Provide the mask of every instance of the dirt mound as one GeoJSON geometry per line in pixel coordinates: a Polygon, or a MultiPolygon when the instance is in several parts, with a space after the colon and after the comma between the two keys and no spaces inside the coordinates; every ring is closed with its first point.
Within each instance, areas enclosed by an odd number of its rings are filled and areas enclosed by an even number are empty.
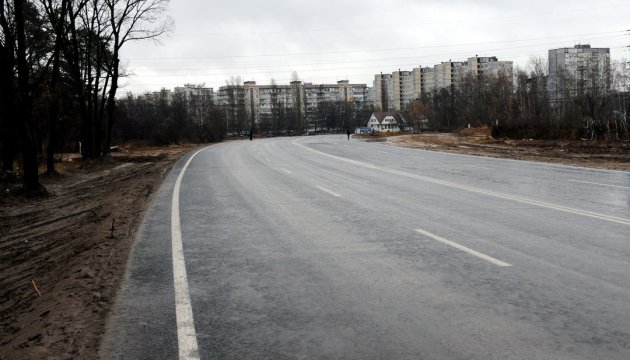
{"type": "Polygon", "coordinates": [[[477,137],[481,138],[488,139],[492,138],[492,128],[488,127],[472,127],[470,128],[463,128],[456,131],[455,134],[466,137],[477,137]]]}
{"type": "Polygon", "coordinates": [[[101,334],[104,332],[105,319],[122,279],[135,232],[153,194],[172,165],[184,152],[193,149],[189,146],[165,148],[117,154],[103,161],[81,162],[78,156],[65,156],[66,162],[58,164],[60,175],[42,178],[42,182],[49,192],[49,196],[32,198],[12,194],[15,184],[5,183],[0,198],[0,215],[2,219],[0,230],[0,300],[0,359],[96,359],[101,334]]]}

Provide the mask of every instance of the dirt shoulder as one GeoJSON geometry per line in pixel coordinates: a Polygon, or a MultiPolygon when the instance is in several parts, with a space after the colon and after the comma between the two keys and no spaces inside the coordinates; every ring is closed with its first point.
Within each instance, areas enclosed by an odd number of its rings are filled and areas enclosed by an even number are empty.
{"type": "Polygon", "coordinates": [[[67,154],[64,162],[59,163],[60,175],[41,180],[51,195],[38,198],[28,198],[11,194],[12,186],[3,183],[0,198],[0,300],[0,359],[93,359],[99,357],[97,353],[107,316],[123,278],[129,252],[133,244],[135,233],[152,198],[175,161],[195,146],[180,146],[154,149],[138,149],[125,153],[116,153],[109,159],[84,163],[76,156],[73,162],[67,154]]]}
{"type": "Polygon", "coordinates": [[[429,150],[451,152],[473,155],[502,158],[547,162],[606,169],[630,171],[630,142],[576,140],[572,141],[554,141],[522,139],[523,140],[495,139],[490,136],[490,128],[471,128],[452,133],[428,133],[380,137],[367,135],[360,138],[366,141],[381,141],[399,146],[429,150]]]}

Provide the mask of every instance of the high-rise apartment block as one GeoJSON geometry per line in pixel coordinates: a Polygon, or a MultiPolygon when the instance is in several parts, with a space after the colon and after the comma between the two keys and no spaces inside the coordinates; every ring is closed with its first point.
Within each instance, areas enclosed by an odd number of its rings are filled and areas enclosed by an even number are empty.
{"type": "Polygon", "coordinates": [[[322,84],[304,83],[300,81],[294,81],[287,85],[258,85],[253,81],[247,81],[241,86],[223,86],[219,88],[218,105],[229,105],[231,96],[238,101],[242,101],[249,116],[258,124],[262,118],[272,115],[274,107],[300,109],[307,119],[317,117],[318,105],[327,102],[351,102],[358,108],[369,103],[369,89],[366,84],[352,84],[347,80],[342,80],[334,84],[322,84]]]}
{"type": "Polygon", "coordinates": [[[212,103],[214,95],[213,88],[204,87],[203,85],[186,84],[182,87],[174,87],[174,94],[177,96],[181,96],[184,101],[188,103],[193,102],[197,102],[212,103]]]}
{"type": "Polygon", "coordinates": [[[559,101],[564,99],[571,98],[583,91],[596,91],[600,94],[608,92],[611,88],[610,53],[610,48],[591,48],[590,45],[576,45],[572,48],[562,48],[549,50],[548,64],[549,68],[548,83],[549,96],[552,101],[559,101]]]}
{"type": "Polygon", "coordinates": [[[469,75],[477,77],[486,76],[498,76],[501,72],[511,80],[513,65],[512,61],[500,61],[495,57],[482,57],[474,56],[465,61],[459,62],[446,61],[431,67],[423,67],[415,68],[411,71],[396,71],[391,74],[377,74],[374,81],[375,101],[375,108],[382,110],[392,110],[399,111],[404,110],[409,103],[425,94],[444,88],[448,89],[459,86],[460,81],[469,75]]]}

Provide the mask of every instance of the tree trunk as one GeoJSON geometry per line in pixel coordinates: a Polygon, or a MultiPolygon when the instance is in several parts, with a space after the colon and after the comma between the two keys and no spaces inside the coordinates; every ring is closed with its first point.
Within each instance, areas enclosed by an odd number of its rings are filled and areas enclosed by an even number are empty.
{"type": "Polygon", "coordinates": [[[18,152],[17,131],[15,117],[16,117],[15,104],[14,73],[14,38],[10,27],[5,16],[5,0],[0,0],[0,25],[4,39],[4,45],[0,45],[0,131],[2,135],[2,172],[13,172],[13,164],[18,152]]]}
{"type": "Polygon", "coordinates": [[[48,120],[49,132],[47,152],[46,161],[47,159],[47,174],[52,174],[56,173],[54,162],[54,153],[55,155],[58,140],[57,127],[59,108],[59,96],[58,81],[60,73],[60,56],[64,34],[64,25],[66,10],[66,0],[62,0],[61,7],[61,13],[58,17],[54,14],[49,14],[51,22],[53,22],[55,33],[55,41],[53,57],[53,66],[50,83],[51,101],[49,107],[49,116],[48,120]]]}
{"type": "Polygon", "coordinates": [[[111,80],[111,84],[108,97],[107,104],[107,121],[106,140],[104,146],[104,151],[105,153],[109,152],[111,145],[112,132],[114,123],[115,103],[115,98],[117,90],[118,84],[119,73],[118,69],[119,65],[118,51],[114,51],[113,58],[113,63],[111,80]]]}
{"type": "Polygon", "coordinates": [[[17,46],[18,90],[18,112],[19,118],[15,120],[20,122],[19,128],[23,165],[23,186],[26,191],[38,191],[40,187],[38,176],[38,167],[37,150],[35,128],[32,124],[32,98],[29,81],[29,67],[27,62],[25,24],[24,10],[25,0],[15,0],[15,15],[17,46]]]}
{"type": "Polygon", "coordinates": [[[67,3],[68,14],[70,18],[68,22],[70,38],[69,46],[64,47],[64,53],[70,69],[70,76],[72,80],[79,107],[79,113],[81,124],[81,153],[84,158],[93,158],[93,137],[92,132],[91,117],[87,107],[86,100],[87,97],[85,87],[81,73],[81,46],[78,40],[78,36],[76,28],[76,20],[79,10],[73,9],[73,1],[67,3]]]}

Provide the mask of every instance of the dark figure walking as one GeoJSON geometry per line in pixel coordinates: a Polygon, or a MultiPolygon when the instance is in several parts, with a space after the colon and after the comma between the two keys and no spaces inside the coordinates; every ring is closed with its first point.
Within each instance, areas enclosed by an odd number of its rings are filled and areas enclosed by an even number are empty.
{"type": "Polygon", "coordinates": [[[249,137],[251,142],[253,139],[253,129],[250,129],[250,136],[249,137]]]}
{"type": "Polygon", "coordinates": [[[347,128],[347,136],[349,142],[350,132],[347,128]]]}

